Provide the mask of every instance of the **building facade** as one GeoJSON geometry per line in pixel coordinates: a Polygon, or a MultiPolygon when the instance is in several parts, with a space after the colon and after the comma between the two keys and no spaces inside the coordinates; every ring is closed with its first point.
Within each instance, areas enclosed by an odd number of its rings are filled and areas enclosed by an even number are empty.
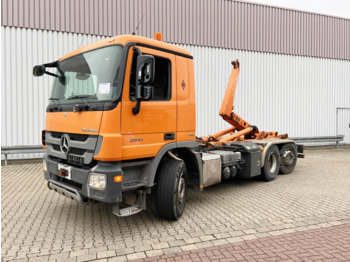
{"type": "MultiPolygon", "coordinates": [[[[241,69],[235,101],[235,112],[252,124],[258,126],[260,130],[271,131],[277,130],[281,133],[289,133],[290,137],[333,136],[337,133],[345,135],[345,142],[350,144],[350,110],[340,110],[336,120],[336,107],[350,108],[350,19],[346,19],[282,8],[229,0],[78,0],[38,0],[32,1],[2,0],[2,22],[1,27],[2,47],[1,98],[2,109],[1,142],[2,146],[24,145],[39,145],[45,120],[45,112],[51,88],[52,77],[33,78],[32,69],[34,65],[54,61],[66,53],[84,45],[115,35],[135,33],[142,36],[153,37],[155,32],[163,32],[163,40],[188,49],[194,57],[197,107],[197,136],[206,135],[228,127],[218,114],[232,66],[230,62],[236,59],[240,59],[241,69]]],[[[36,155],[23,155],[18,157],[36,157],[36,155]]]]}

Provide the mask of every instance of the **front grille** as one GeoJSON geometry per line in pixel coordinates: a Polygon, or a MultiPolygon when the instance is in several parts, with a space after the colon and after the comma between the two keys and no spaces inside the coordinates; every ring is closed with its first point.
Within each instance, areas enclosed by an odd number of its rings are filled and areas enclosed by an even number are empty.
{"type": "Polygon", "coordinates": [[[70,186],[76,189],[81,190],[82,188],[82,184],[71,180],[66,179],[56,175],[57,174],[50,173],[50,176],[53,181],[57,181],[62,182],[65,184],[70,186]]]}
{"type": "Polygon", "coordinates": [[[75,134],[70,134],[70,138],[73,140],[78,141],[86,141],[89,137],[89,135],[75,134]]]}
{"type": "Polygon", "coordinates": [[[53,144],[52,146],[54,150],[59,151],[60,151],[60,145],[57,145],[53,144]]]}
{"type": "MultiPolygon", "coordinates": [[[[47,150],[48,155],[64,160],[64,162],[68,162],[68,159],[72,159],[72,157],[68,158],[68,155],[75,156],[83,158],[83,164],[87,165],[91,163],[93,159],[93,155],[97,144],[98,136],[67,133],[56,132],[46,131],[45,134],[47,150]],[[68,140],[69,149],[68,153],[61,149],[61,140],[63,135],[67,136],[68,140]]],[[[76,164],[75,162],[70,164],[76,164]]]]}
{"type": "MultiPolygon", "coordinates": [[[[71,140],[78,141],[86,141],[89,137],[89,135],[81,134],[66,133],[69,135],[69,136],[71,140]]],[[[61,136],[65,133],[57,132],[50,132],[52,137],[56,138],[61,139],[61,136]]]]}
{"type": "Polygon", "coordinates": [[[42,144],[45,146],[46,145],[45,140],[45,132],[43,129],[42,134],[42,144]]]}
{"type": "MultiPolygon", "coordinates": [[[[72,148],[69,150],[69,154],[73,154],[75,155],[82,156],[86,151],[85,149],[77,148],[72,148]]],[[[56,151],[61,151],[60,145],[54,144],[52,144],[53,149],[56,151]]]]}
{"type": "Polygon", "coordinates": [[[81,156],[86,152],[85,149],[76,148],[72,148],[69,153],[72,154],[81,156]]]}

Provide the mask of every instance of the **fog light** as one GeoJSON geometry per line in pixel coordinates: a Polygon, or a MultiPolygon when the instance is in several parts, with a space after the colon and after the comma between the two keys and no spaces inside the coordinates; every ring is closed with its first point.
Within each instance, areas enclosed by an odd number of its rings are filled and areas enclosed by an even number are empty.
{"type": "Polygon", "coordinates": [[[106,175],[103,174],[91,173],[89,177],[89,187],[97,189],[102,190],[106,188],[107,179],[106,175]]]}
{"type": "Polygon", "coordinates": [[[46,173],[47,169],[47,164],[45,159],[43,159],[43,169],[46,173]]]}

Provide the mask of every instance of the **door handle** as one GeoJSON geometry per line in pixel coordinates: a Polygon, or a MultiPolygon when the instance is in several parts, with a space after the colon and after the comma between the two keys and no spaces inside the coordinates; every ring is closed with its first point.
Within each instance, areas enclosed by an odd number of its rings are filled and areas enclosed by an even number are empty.
{"type": "Polygon", "coordinates": [[[170,140],[175,140],[175,133],[165,133],[164,135],[164,139],[165,141],[170,140]]]}

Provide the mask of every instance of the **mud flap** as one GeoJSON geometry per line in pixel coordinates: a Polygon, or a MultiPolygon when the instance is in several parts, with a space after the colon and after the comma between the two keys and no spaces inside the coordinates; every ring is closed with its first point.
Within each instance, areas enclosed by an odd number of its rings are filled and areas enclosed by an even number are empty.
{"type": "Polygon", "coordinates": [[[305,158],[304,149],[304,145],[300,144],[296,144],[297,148],[298,159],[299,158],[305,158]]]}

